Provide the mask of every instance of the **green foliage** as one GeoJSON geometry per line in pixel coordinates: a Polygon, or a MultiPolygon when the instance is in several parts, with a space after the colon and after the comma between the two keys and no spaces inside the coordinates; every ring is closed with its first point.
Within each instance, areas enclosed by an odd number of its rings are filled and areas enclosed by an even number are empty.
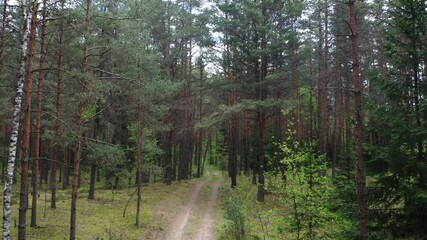
{"type": "MultiPolygon", "coordinates": [[[[157,164],[157,160],[160,155],[164,153],[163,152],[159,143],[155,136],[154,132],[150,129],[145,127],[142,130],[142,140],[143,162],[146,163],[157,164]]],[[[136,154],[137,150],[136,144],[137,142],[137,127],[136,123],[129,125],[128,127],[131,133],[130,140],[129,138],[130,142],[131,142],[135,144],[135,146],[130,149],[132,151],[136,154]]]]}
{"type": "Polygon", "coordinates": [[[245,239],[246,230],[245,221],[245,217],[242,208],[242,202],[236,199],[229,198],[226,201],[224,209],[225,213],[225,217],[230,223],[227,227],[227,231],[232,237],[232,239],[241,240],[245,239]]]}
{"type": "MultiPolygon", "coordinates": [[[[112,187],[112,178],[117,178],[122,180],[126,179],[130,176],[130,172],[128,171],[126,166],[129,164],[129,159],[126,158],[124,150],[119,146],[112,145],[99,143],[92,143],[88,145],[88,152],[87,157],[90,162],[95,162],[100,168],[101,173],[106,179],[107,187],[112,187]]],[[[115,185],[114,187],[119,187],[115,185]]]]}
{"type": "Polygon", "coordinates": [[[241,180],[236,188],[231,188],[228,186],[221,188],[222,204],[222,214],[226,222],[222,224],[222,227],[219,239],[230,240],[243,240],[258,239],[256,230],[256,226],[253,219],[255,215],[259,213],[255,210],[258,204],[255,197],[256,188],[243,176],[241,176],[241,180]]]}
{"type": "Polygon", "coordinates": [[[324,229],[335,217],[328,207],[328,202],[331,196],[332,186],[329,178],[326,174],[326,157],[317,153],[315,145],[310,143],[302,147],[297,141],[292,144],[285,144],[281,146],[285,156],[281,163],[286,164],[286,186],[283,191],[285,201],[291,208],[291,215],[288,216],[289,230],[297,233],[297,239],[318,239],[327,238],[331,235],[324,229]]]}

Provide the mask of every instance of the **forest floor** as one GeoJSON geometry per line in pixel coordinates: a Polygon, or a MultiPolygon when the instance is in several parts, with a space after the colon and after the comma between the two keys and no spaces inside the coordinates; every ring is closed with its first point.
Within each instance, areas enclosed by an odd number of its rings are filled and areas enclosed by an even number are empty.
{"type": "MultiPolygon", "coordinates": [[[[77,209],[77,239],[86,240],[118,239],[135,240],[141,239],[162,240],[170,239],[177,240],[183,239],[194,240],[199,239],[214,240],[219,206],[219,187],[221,183],[221,173],[213,167],[206,167],[204,177],[174,182],[170,185],[166,185],[162,182],[151,183],[142,187],[142,199],[140,221],[140,227],[135,227],[136,209],[135,187],[116,189],[105,189],[103,181],[97,183],[95,195],[95,200],[87,200],[88,189],[85,184],[89,181],[89,176],[82,176],[82,186],[79,190],[77,209]]],[[[70,189],[61,190],[58,184],[56,209],[50,208],[50,193],[45,184],[39,194],[37,211],[38,221],[38,228],[29,228],[31,210],[27,210],[27,240],[53,240],[68,239],[70,212],[70,189]]],[[[17,239],[17,234],[19,187],[19,183],[14,186],[12,213],[12,237],[17,239]]]]}

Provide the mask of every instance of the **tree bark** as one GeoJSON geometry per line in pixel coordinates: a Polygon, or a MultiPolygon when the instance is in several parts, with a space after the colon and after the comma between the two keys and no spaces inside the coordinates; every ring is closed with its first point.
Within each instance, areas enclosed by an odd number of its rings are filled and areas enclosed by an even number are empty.
{"type": "Polygon", "coordinates": [[[24,111],[24,115],[22,127],[21,161],[21,178],[20,197],[19,212],[18,235],[18,239],[26,239],[26,214],[28,207],[28,191],[29,179],[28,175],[29,155],[30,141],[31,119],[32,85],[33,79],[33,70],[35,47],[36,28],[37,26],[37,16],[38,2],[37,0],[33,2],[32,9],[29,46],[28,51],[28,59],[25,89],[24,111]]]}
{"type": "Polygon", "coordinates": [[[13,118],[12,129],[10,140],[8,161],[7,172],[3,197],[3,239],[10,240],[11,238],[10,233],[11,217],[10,213],[11,209],[12,188],[14,176],[14,169],[16,160],[16,156],[19,132],[22,102],[23,93],[24,89],[24,82],[26,78],[28,45],[28,38],[30,31],[30,21],[28,13],[26,9],[27,5],[26,0],[23,0],[21,4],[23,9],[22,14],[23,14],[24,26],[22,38],[21,49],[21,64],[18,78],[17,93],[15,99],[13,114],[13,118]]]}
{"type": "MultiPolygon", "coordinates": [[[[233,188],[237,186],[237,130],[236,121],[232,115],[228,120],[227,139],[228,144],[229,164],[229,173],[231,180],[231,187],[233,188]]],[[[234,78],[229,67],[226,71],[227,80],[230,84],[230,88],[228,91],[228,106],[234,106],[236,99],[236,92],[234,88],[234,78]]]]}
{"type": "MultiPolygon", "coordinates": [[[[74,154],[74,164],[72,185],[71,202],[70,232],[70,240],[76,239],[76,216],[77,196],[77,192],[79,177],[80,158],[81,153],[82,137],[83,115],[84,108],[85,104],[84,97],[82,96],[79,101],[78,110],[77,120],[76,139],[76,146],[74,154]]],[[[82,64],[82,71],[83,75],[80,80],[81,90],[82,95],[86,94],[86,86],[87,80],[85,75],[88,71],[88,64],[87,60],[88,56],[88,39],[90,34],[91,6],[91,0],[86,0],[86,8],[85,31],[82,64]]]]}
{"type": "Polygon", "coordinates": [[[41,28],[42,28],[40,47],[39,72],[38,79],[37,101],[36,122],[34,137],[34,157],[33,161],[32,182],[33,191],[32,196],[31,220],[30,227],[37,227],[37,209],[38,187],[39,161],[40,155],[40,145],[41,123],[42,99],[43,94],[42,92],[43,88],[44,76],[44,59],[46,54],[45,51],[46,24],[47,6],[46,8],[47,0],[43,0],[43,7],[42,24],[41,28]]]}
{"type": "MultiPolygon", "coordinates": [[[[57,162],[59,158],[59,153],[60,147],[59,143],[61,119],[61,105],[62,83],[62,74],[63,52],[63,21],[62,19],[60,24],[59,41],[58,55],[57,68],[58,66],[57,73],[57,84],[56,88],[55,109],[55,121],[53,129],[55,139],[52,151],[52,159],[50,167],[50,177],[51,199],[51,208],[56,208],[56,178],[57,162]]],[[[65,2],[61,0],[61,10],[63,10],[65,2]]]]}
{"type": "Polygon", "coordinates": [[[365,188],[364,162],[363,161],[363,127],[362,104],[362,98],[363,86],[359,74],[359,60],[358,39],[358,35],[355,4],[356,0],[349,0],[348,4],[349,12],[349,22],[351,42],[351,46],[353,78],[355,93],[354,91],[355,103],[355,119],[356,155],[357,156],[356,163],[356,187],[358,204],[359,218],[359,240],[367,240],[366,217],[365,188]]]}
{"type": "MultiPolygon", "coordinates": [[[[320,15],[319,19],[319,25],[320,35],[321,41],[319,41],[320,62],[320,73],[318,86],[319,96],[319,105],[318,109],[319,113],[319,140],[319,149],[321,153],[327,153],[327,149],[329,134],[329,121],[328,98],[328,51],[328,14],[328,8],[327,1],[325,1],[325,10],[324,24],[322,27],[322,19],[320,15]]],[[[323,11],[319,11],[319,16],[321,13],[323,11]]]]}
{"type": "Polygon", "coordinates": [[[136,220],[135,224],[138,228],[139,224],[140,212],[141,202],[141,198],[142,172],[141,167],[142,169],[142,122],[141,115],[139,112],[138,120],[137,125],[138,123],[137,138],[137,166],[137,205],[136,220]]]}
{"type": "MultiPolygon", "coordinates": [[[[259,170],[258,189],[257,200],[260,202],[264,202],[264,180],[265,158],[265,153],[266,135],[267,127],[266,122],[267,118],[265,109],[261,109],[258,113],[259,135],[258,144],[259,142],[258,155],[259,166],[258,172],[259,170]]],[[[267,97],[267,90],[265,86],[264,86],[267,74],[267,55],[264,53],[261,58],[261,64],[258,95],[259,100],[264,101],[267,97]]],[[[264,52],[267,48],[267,35],[265,31],[261,35],[261,48],[264,52]]],[[[266,16],[266,10],[264,6],[263,11],[263,16],[266,16]]]]}

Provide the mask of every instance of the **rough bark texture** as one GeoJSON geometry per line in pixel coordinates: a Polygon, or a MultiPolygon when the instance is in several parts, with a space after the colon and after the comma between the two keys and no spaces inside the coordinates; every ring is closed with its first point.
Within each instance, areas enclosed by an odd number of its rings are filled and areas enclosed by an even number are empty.
{"type": "Polygon", "coordinates": [[[38,187],[38,180],[37,182],[39,171],[40,145],[41,123],[42,101],[43,92],[42,94],[44,78],[44,70],[45,48],[46,26],[47,0],[43,0],[42,30],[40,44],[40,52],[38,80],[37,99],[36,124],[34,134],[34,154],[32,176],[32,189],[33,187],[32,196],[31,219],[30,227],[37,227],[37,209],[38,187]]]}
{"type": "MultiPolygon", "coordinates": [[[[78,109],[77,123],[76,134],[76,146],[74,154],[74,164],[72,185],[71,202],[70,232],[70,240],[76,239],[76,216],[77,196],[77,192],[79,176],[80,158],[81,153],[82,137],[83,115],[84,107],[85,103],[82,97],[79,102],[78,109]]],[[[85,39],[83,51],[82,68],[82,73],[85,74],[88,70],[88,64],[87,60],[88,56],[88,40],[90,33],[90,24],[91,16],[90,18],[91,10],[91,0],[86,0],[86,9],[85,32],[85,39]]],[[[83,96],[86,91],[86,84],[87,80],[84,75],[80,80],[81,82],[81,92],[83,96]]]]}
{"type": "Polygon", "coordinates": [[[28,207],[28,191],[29,181],[28,174],[29,156],[30,140],[31,118],[32,87],[33,75],[33,64],[35,48],[36,27],[37,21],[37,17],[38,1],[33,1],[31,20],[30,37],[29,43],[26,80],[25,85],[25,91],[24,96],[25,96],[23,113],[24,113],[22,128],[21,160],[21,180],[20,195],[19,212],[18,235],[18,239],[26,239],[26,214],[28,207]]]}
{"type": "Polygon", "coordinates": [[[355,120],[356,154],[357,158],[356,163],[356,185],[358,205],[359,215],[359,239],[363,240],[367,239],[366,218],[365,188],[365,181],[363,157],[363,127],[362,104],[362,98],[363,86],[359,74],[359,62],[358,39],[357,25],[355,4],[355,0],[351,0],[348,2],[349,14],[349,22],[351,38],[351,46],[353,75],[355,104],[355,120]]]}
{"type": "MultiPolygon", "coordinates": [[[[61,117],[61,105],[62,83],[62,72],[63,54],[62,50],[63,46],[63,23],[62,19],[60,25],[59,40],[59,46],[57,66],[58,67],[57,72],[57,84],[56,88],[55,109],[55,121],[53,129],[54,133],[55,139],[52,151],[52,156],[50,181],[51,181],[51,195],[52,193],[51,202],[51,208],[56,208],[56,176],[57,162],[59,162],[59,151],[60,147],[59,142],[60,133],[61,117]]],[[[64,7],[64,1],[61,1],[61,9],[65,8],[64,7]]]]}

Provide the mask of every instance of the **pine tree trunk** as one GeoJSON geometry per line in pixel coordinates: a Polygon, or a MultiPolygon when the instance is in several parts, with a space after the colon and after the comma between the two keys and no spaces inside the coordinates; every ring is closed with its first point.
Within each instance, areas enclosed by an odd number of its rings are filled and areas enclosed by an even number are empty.
{"type": "Polygon", "coordinates": [[[32,194],[31,220],[30,227],[37,227],[37,209],[38,187],[38,178],[40,151],[40,145],[41,123],[42,99],[43,94],[42,92],[43,88],[44,76],[44,59],[46,54],[45,49],[46,26],[47,0],[43,0],[43,4],[42,29],[40,46],[40,50],[39,69],[37,97],[36,125],[35,129],[34,138],[34,157],[33,161],[32,182],[33,191],[32,194]]]}
{"type": "MultiPolygon", "coordinates": [[[[136,176],[137,182],[137,206],[136,219],[135,226],[139,226],[140,222],[139,221],[140,216],[141,198],[142,172],[141,170],[142,166],[142,122],[141,115],[142,114],[138,113],[138,120],[137,125],[138,123],[137,138],[137,166],[137,178],[136,176]]],[[[138,111],[140,111],[139,108],[138,111]]]]}
{"type": "MultiPolygon", "coordinates": [[[[228,126],[227,137],[229,157],[229,174],[231,178],[231,187],[233,188],[237,186],[237,136],[236,121],[232,115],[228,120],[228,126]]],[[[233,88],[234,80],[233,74],[232,74],[230,69],[227,69],[226,72],[227,80],[230,84],[230,89],[228,92],[228,106],[234,106],[236,99],[236,92],[233,88]]]]}
{"type": "Polygon", "coordinates": [[[37,21],[37,17],[38,1],[33,1],[32,9],[30,35],[28,54],[27,75],[26,74],[25,93],[24,92],[25,99],[23,112],[24,114],[22,129],[21,161],[21,178],[20,197],[19,212],[18,235],[18,239],[22,240],[26,239],[26,214],[28,207],[28,197],[29,179],[28,175],[29,157],[30,140],[31,120],[31,115],[32,89],[34,56],[35,48],[35,44],[37,21]]]}
{"type": "Polygon", "coordinates": [[[359,240],[367,240],[366,217],[365,188],[364,162],[363,161],[363,126],[362,103],[362,98],[363,86],[359,74],[359,61],[358,38],[357,22],[356,17],[355,0],[349,0],[348,4],[349,12],[349,24],[351,36],[351,46],[352,60],[353,78],[355,93],[354,91],[355,103],[355,119],[356,155],[357,156],[356,163],[356,185],[359,216],[359,240]]]}
{"type": "MultiPolygon", "coordinates": [[[[56,175],[57,163],[56,163],[59,159],[59,148],[60,150],[59,141],[60,134],[61,116],[61,110],[62,78],[62,73],[63,51],[62,52],[63,44],[63,21],[61,20],[60,26],[59,39],[58,58],[57,65],[58,69],[57,70],[57,84],[56,88],[55,111],[55,121],[53,129],[55,139],[52,151],[52,159],[50,167],[50,177],[51,199],[51,208],[56,208],[56,175]]],[[[64,1],[61,1],[61,10],[65,9],[64,8],[64,1]]]]}
{"type": "Polygon", "coordinates": [[[165,174],[165,182],[168,186],[169,185],[172,183],[173,175],[173,170],[172,151],[172,132],[170,129],[168,132],[164,133],[163,143],[164,155],[163,157],[166,171],[165,174]]]}
{"type": "Polygon", "coordinates": [[[68,167],[69,152],[67,147],[65,147],[64,152],[63,164],[63,168],[62,173],[63,171],[62,180],[62,188],[63,190],[67,189],[67,188],[69,184],[69,165],[68,167]]]}
{"type": "MultiPolygon", "coordinates": [[[[265,110],[260,110],[258,113],[259,135],[258,144],[259,142],[258,155],[259,166],[258,172],[259,170],[258,189],[257,200],[260,202],[264,202],[264,179],[265,159],[265,155],[266,133],[267,129],[266,122],[267,119],[265,110]]],[[[267,73],[267,57],[264,53],[261,59],[261,63],[260,80],[259,78],[260,84],[258,92],[258,96],[259,100],[263,101],[266,99],[267,95],[266,89],[263,85],[266,79],[267,73]]],[[[261,41],[261,49],[265,51],[267,47],[267,41],[265,32],[263,31],[261,41]]],[[[266,16],[266,11],[267,10],[263,9],[263,16],[266,16]]]]}
{"type": "Polygon", "coordinates": [[[90,186],[88,195],[88,199],[91,200],[95,199],[94,195],[95,193],[95,186],[97,170],[97,166],[96,163],[92,163],[91,166],[90,182],[90,186]]]}
{"type": "MultiPolygon", "coordinates": [[[[77,190],[78,186],[80,169],[80,165],[82,138],[83,115],[84,107],[85,103],[82,95],[82,97],[79,102],[78,109],[77,123],[76,136],[76,146],[74,154],[73,175],[72,185],[71,202],[70,232],[70,240],[76,239],[76,217],[77,195],[77,190]]],[[[86,0],[86,8],[85,31],[85,35],[83,52],[82,65],[82,72],[83,74],[87,73],[88,69],[88,64],[87,60],[88,56],[88,39],[90,35],[91,4],[91,0],[86,0]]],[[[86,92],[86,84],[87,80],[85,76],[82,76],[81,80],[81,92],[83,96],[86,92]]]]}
{"type": "MultiPolygon", "coordinates": [[[[319,41],[320,63],[320,73],[318,86],[319,90],[319,125],[319,149],[321,153],[327,153],[328,136],[329,128],[329,121],[328,98],[328,48],[328,10],[327,1],[325,1],[324,11],[325,15],[323,22],[325,26],[322,26],[321,16],[319,19],[319,26],[321,38],[321,41],[319,41]]],[[[322,10],[318,12],[321,14],[322,10]]]]}

